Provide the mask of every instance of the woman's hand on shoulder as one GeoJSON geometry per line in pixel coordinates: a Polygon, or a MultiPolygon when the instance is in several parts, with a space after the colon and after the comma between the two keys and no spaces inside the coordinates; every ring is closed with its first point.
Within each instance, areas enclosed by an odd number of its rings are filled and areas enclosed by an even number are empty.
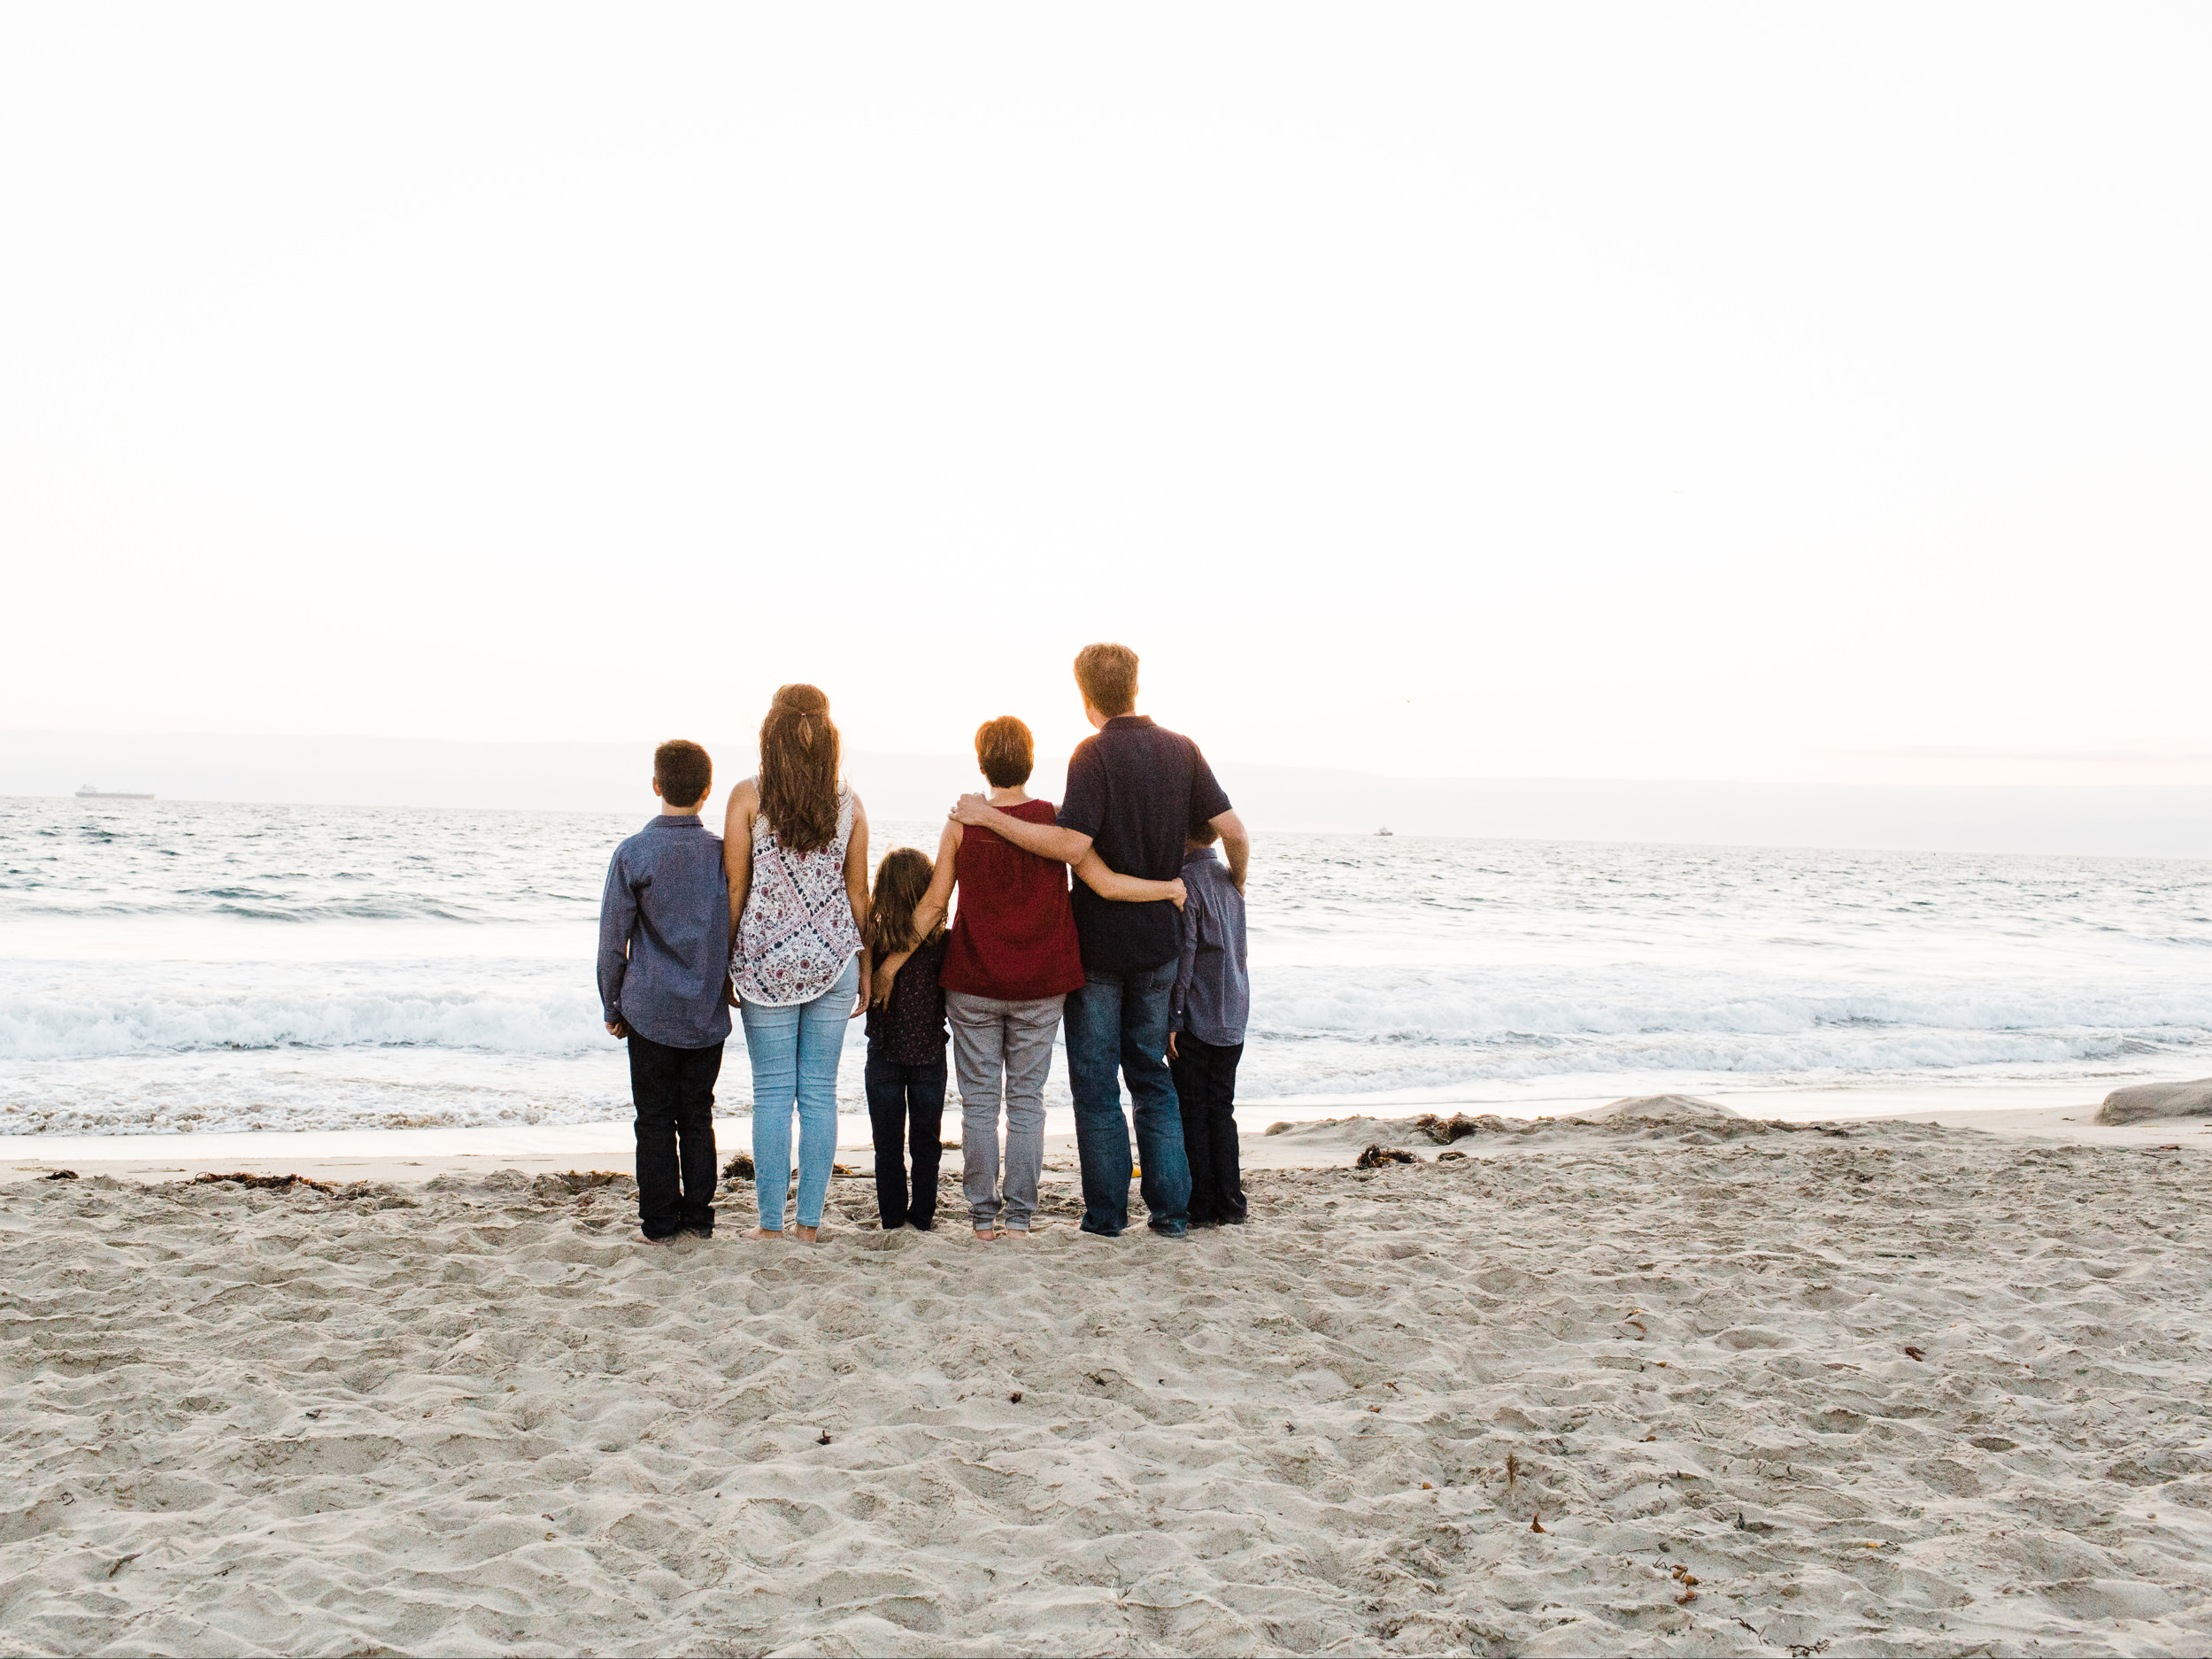
{"type": "Polygon", "coordinates": [[[979,792],[970,792],[961,795],[947,815],[952,821],[968,825],[989,826],[999,815],[998,809],[990,804],[986,795],[979,792]]]}

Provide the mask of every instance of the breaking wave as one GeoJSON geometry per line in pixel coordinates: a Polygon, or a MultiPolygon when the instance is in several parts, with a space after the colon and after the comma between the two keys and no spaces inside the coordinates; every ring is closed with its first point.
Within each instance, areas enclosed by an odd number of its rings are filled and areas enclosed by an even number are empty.
{"type": "MultiPolygon", "coordinates": [[[[1251,884],[1253,1004],[1239,1096],[1328,1096],[1477,1085],[1487,1098],[1638,1087],[2077,1076],[2201,1066],[2212,1047],[2212,867],[2158,862],[1284,836],[1258,837],[1251,884]]],[[[628,1084],[592,987],[592,925],[608,854],[636,819],[175,805],[91,823],[73,802],[0,803],[0,1132],[186,1128],[590,1121],[621,1111],[628,1084]]],[[[839,1086],[848,1108],[860,1099],[858,1024],[839,1086]]],[[[882,840],[934,844],[935,825],[884,825],[882,840]]],[[[743,1101],[744,1068],[733,1051],[723,1096],[743,1101]]],[[[1065,1063],[1055,1063],[1047,1101],[1065,1102],[1065,1063]]]]}

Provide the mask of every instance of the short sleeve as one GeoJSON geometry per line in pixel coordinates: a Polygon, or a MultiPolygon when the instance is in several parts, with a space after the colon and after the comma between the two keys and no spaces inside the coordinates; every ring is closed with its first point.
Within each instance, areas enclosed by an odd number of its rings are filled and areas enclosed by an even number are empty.
{"type": "Polygon", "coordinates": [[[1194,823],[1209,820],[1232,809],[1231,803],[1222,788],[1201,751],[1192,743],[1192,773],[1191,792],[1191,822],[1194,823]]]}
{"type": "Polygon", "coordinates": [[[1096,839],[1104,824],[1106,806],[1106,774],[1093,737],[1078,744],[1068,762],[1065,798],[1056,818],[1059,826],[1096,839]]]}

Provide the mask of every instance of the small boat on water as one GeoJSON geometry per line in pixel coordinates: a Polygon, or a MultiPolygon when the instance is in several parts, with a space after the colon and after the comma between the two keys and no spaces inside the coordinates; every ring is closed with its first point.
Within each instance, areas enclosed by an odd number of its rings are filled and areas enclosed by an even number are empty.
{"type": "Polygon", "coordinates": [[[1378,828],[1374,833],[1379,837],[1391,837],[1394,832],[1386,826],[1378,828]]]}
{"type": "Polygon", "coordinates": [[[119,800],[151,800],[156,797],[151,793],[103,791],[89,783],[80,787],[75,797],[80,799],[119,800]]]}

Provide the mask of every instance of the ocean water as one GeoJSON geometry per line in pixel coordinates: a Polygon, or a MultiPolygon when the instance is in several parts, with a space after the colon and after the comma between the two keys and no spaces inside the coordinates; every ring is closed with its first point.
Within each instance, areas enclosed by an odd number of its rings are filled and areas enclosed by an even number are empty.
{"type": "MultiPolygon", "coordinates": [[[[1258,1105],[1477,1103],[1503,1107],[1625,1092],[2083,1079],[2100,1092],[2136,1076],[2212,1071],[2212,863],[1298,835],[1257,837],[1249,894],[1254,1004],[1239,1096],[1258,1105]]],[[[597,900],[610,850],[645,816],[10,799],[0,813],[0,1135],[584,1123],[628,1115],[622,1050],[600,1030],[592,968],[597,900]]],[[[750,1099],[741,1040],[733,1039],[720,1097],[728,1109],[750,1099]]],[[[862,1113],[857,1022],[841,1080],[841,1110],[862,1113]]],[[[934,825],[878,824],[875,845],[935,845],[934,825]]],[[[1055,1061],[1051,1106],[1066,1106],[1064,1064],[1055,1061]]]]}

